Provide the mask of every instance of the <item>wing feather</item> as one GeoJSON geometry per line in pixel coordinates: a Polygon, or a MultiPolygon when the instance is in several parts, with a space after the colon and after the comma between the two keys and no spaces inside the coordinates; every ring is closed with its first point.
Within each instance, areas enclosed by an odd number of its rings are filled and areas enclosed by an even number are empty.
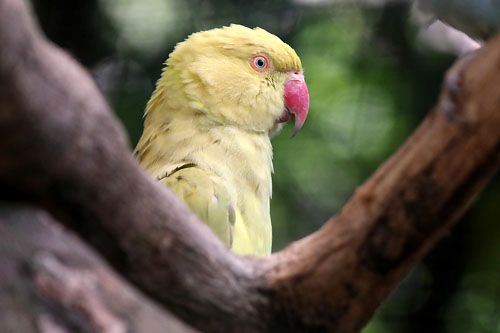
{"type": "Polygon", "coordinates": [[[171,174],[161,179],[160,181],[171,188],[198,216],[203,221],[209,226],[228,247],[231,247],[233,242],[233,231],[235,220],[235,216],[234,205],[222,178],[214,174],[204,170],[192,164],[189,164],[184,167],[179,168],[171,174]]]}

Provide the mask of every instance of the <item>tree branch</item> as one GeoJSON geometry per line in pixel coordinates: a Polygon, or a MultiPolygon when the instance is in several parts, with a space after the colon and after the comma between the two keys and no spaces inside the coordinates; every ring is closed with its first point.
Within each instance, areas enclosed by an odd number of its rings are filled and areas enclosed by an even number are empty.
{"type": "Polygon", "coordinates": [[[110,333],[143,332],[159,333],[164,332],[194,332],[173,316],[146,299],[125,282],[118,277],[89,249],[72,235],[62,228],[46,213],[31,206],[11,203],[0,203],[0,269],[1,273],[0,286],[0,331],[5,332],[39,333],[60,332],[91,332],[110,333]]]}
{"type": "Polygon", "coordinates": [[[500,96],[496,88],[500,83],[500,39],[486,45],[465,72],[463,78],[464,92],[457,102],[466,125],[448,121],[435,109],[400,149],[363,185],[359,188],[337,216],[328,221],[320,230],[271,256],[263,258],[239,257],[228,251],[170,190],[156,183],[140,169],[125,142],[124,134],[89,75],[69,57],[42,37],[22,2],[14,0],[0,0],[0,161],[0,182],[5,190],[14,191],[24,198],[41,204],[83,239],[93,245],[118,271],[169,310],[203,331],[289,331],[318,330],[347,332],[360,330],[383,300],[412,267],[443,235],[464,211],[468,203],[485,185],[500,165],[500,96]]]}

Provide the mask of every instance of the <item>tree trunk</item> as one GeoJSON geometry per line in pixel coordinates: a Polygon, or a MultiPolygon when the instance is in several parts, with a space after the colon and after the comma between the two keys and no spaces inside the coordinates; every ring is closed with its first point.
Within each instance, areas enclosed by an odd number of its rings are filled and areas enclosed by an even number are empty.
{"type": "MultiPolygon", "coordinates": [[[[500,96],[496,87],[500,86],[500,39],[485,46],[461,75],[462,93],[453,97],[460,121],[448,121],[436,107],[406,142],[354,194],[340,212],[315,233],[270,256],[261,258],[236,256],[221,244],[213,233],[168,189],[158,184],[141,170],[127,145],[123,131],[90,77],[77,63],[42,36],[24,2],[17,0],[0,0],[0,184],[4,199],[0,212],[0,268],[9,277],[0,282],[1,311],[24,319],[26,331],[50,331],[120,331],[154,332],[145,321],[152,320],[165,331],[190,330],[170,313],[196,329],[206,332],[237,331],[254,332],[325,331],[354,332],[362,328],[383,300],[463,213],[471,199],[481,191],[500,165],[500,96]],[[14,203],[12,198],[42,207],[94,249],[123,277],[149,297],[143,297],[112,273],[91,251],[39,210],[14,203]],[[159,310],[152,301],[163,306],[159,310]]],[[[12,321],[1,320],[0,331],[7,331],[12,321]]]]}

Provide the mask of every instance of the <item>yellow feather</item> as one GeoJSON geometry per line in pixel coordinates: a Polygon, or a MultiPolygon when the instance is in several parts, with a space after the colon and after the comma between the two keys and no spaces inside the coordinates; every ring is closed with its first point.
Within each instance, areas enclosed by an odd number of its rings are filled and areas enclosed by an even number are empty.
{"type": "Polygon", "coordinates": [[[269,204],[271,194],[272,150],[269,135],[277,129],[276,120],[284,109],[284,84],[290,71],[302,70],[300,60],[292,48],[273,35],[260,28],[251,29],[238,25],[196,33],[183,42],[178,44],[166,63],[166,67],[146,108],[144,130],[136,149],[140,161],[147,171],[173,189],[218,235],[223,241],[237,253],[263,255],[271,252],[272,237],[269,204]],[[247,60],[256,53],[265,53],[271,60],[272,70],[265,73],[256,72],[247,60]]]}

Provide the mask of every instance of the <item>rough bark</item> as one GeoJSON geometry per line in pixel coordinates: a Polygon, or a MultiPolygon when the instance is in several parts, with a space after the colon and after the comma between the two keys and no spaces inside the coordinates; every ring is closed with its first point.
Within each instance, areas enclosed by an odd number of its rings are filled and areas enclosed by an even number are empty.
{"type": "Polygon", "coordinates": [[[32,206],[10,202],[0,204],[0,331],[7,333],[99,332],[106,333],[149,332],[153,333],[174,332],[195,332],[176,318],[147,299],[119,277],[91,250],[73,235],[59,225],[45,212],[32,206]]]}
{"type": "Polygon", "coordinates": [[[193,326],[204,331],[326,331],[353,332],[358,330],[370,319],[377,307],[412,267],[449,229],[466,208],[471,199],[479,193],[500,165],[500,120],[498,87],[500,83],[500,39],[485,46],[463,74],[461,95],[453,96],[461,121],[451,122],[435,109],[400,149],[376,171],[372,177],[358,189],[337,216],[326,222],[319,231],[266,258],[238,257],[226,249],[209,230],[172,192],[156,183],[140,169],[125,141],[123,132],[88,74],[63,52],[44,39],[20,0],[0,0],[0,182],[3,193],[15,193],[18,198],[41,205],[93,247],[122,275],[167,309],[193,326]]]}

